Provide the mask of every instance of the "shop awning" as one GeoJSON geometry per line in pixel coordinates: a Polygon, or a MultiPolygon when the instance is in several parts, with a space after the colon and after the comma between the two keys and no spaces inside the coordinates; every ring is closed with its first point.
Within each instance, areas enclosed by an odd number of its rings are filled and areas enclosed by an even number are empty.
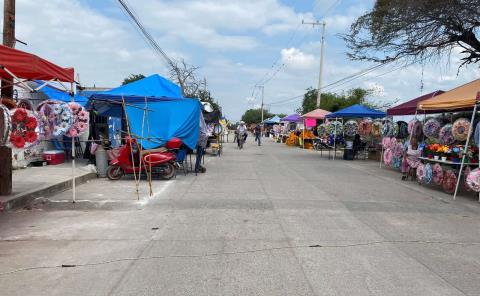
{"type": "MultiPolygon", "coordinates": [[[[70,102],[72,98],[71,97],[69,93],[65,91],[55,87],[51,85],[45,85],[40,90],[40,92],[44,93],[45,95],[49,97],[49,99],[59,101],[66,102],[70,102]]],[[[86,96],[78,93],[74,95],[74,101],[84,107],[88,100],[86,96]]],[[[38,87],[44,85],[43,81],[34,81],[35,87],[38,87]]]]}
{"type": "Polygon", "coordinates": [[[381,118],[386,116],[386,113],[378,110],[372,109],[366,106],[358,104],[357,104],[345,108],[333,113],[326,115],[326,118],[361,118],[365,117],[376,118],[381,118]]]}
{"type": "Polygon", "coordinates": [[[281,121],[288,122],[299,122],[303,121],[302,117],[300,115],[296,114],[293,114],[289,115],[281,119],[281,121]]]}
{"type": "Polygon", "coordinates": [[[281,119],[280,118],[279,116],[275,115],[274,117],[267,119],[262,122],[265,124],[275,124],[279,123],[281,119]]]}
{"type": "Polygon", "coordinates": [[[326,115],[332,113],[326,110],[320,109],[316,109],[314,110],[302,115],[302,117],[307,118],[320,119],[324,119],[326,115]]]}
{"type": "Polygon", "coordinates": [[[21,79],[32,80],[56,80],[64,82],[74,82],[74,68],[63,68],[52,63],[35,55],[31,54],[15,49],[0,45],[0,78],[7,79],[14,77],[21,79]]]}
{"type": "Polygon", "coordinates": [[[409,115],[413,115],[416,113],[417,109],[417,105],[418,103],[437,96],[444,93],[444,91],[440,90],[438,90],[421,96],[403,103],[389,109],[387,109],[387,116],[396,116],[409,115]]]}
{"type": "Polygon", "coordinates": [[[453,89],[444,93],[433,98],[422,101],[417,104],[417,110],[434,111],[439,111],[437,112],[472,108],[477,100],[477,94],[480,90],[480,79],[478,79],[453,89]]]}

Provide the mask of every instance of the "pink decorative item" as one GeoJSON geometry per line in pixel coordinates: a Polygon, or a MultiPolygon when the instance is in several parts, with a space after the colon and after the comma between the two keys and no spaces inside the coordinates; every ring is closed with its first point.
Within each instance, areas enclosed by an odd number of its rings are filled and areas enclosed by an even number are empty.
{"type": "Polygon", "coordinates": [[[420,163],[417,167],[416,171],[417,179],[419,183],[423,183],[424,182],[425,174],[425,168],[424,164],[420,163]]]}
{"type": "Polygon", "coordinates": [[[466,178],[466,180],[468,187],[472,190],[476,192],[480,192],[480,170],[478,167],[470,172],[466,178]]]}
{"type": "Polygon", "coordinates": [[[437,163],[433,165],[433,178],[432,178],[434,183],[438,185],[441,185],[443,181],[443,170],[440,164],[437,163]]]}

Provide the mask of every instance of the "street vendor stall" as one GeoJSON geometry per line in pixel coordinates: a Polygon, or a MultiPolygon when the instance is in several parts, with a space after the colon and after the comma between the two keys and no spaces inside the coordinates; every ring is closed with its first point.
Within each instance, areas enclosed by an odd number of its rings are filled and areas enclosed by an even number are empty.
{"type": "MultiPolygon", "coordinates": [[[[321,109],[316,109],[314,110],[309,112],[302,115],[304,122],[305,130],[308,128],[316,128],[317,124],[317,121],[321,120],[323,121],[324,120],[326,115],[330,114],[331,112],[321,109]]],[[[315,137],[313,133],[309,132],[305,134],[305,133],[306,132],[302,133],[303,139],[303,143],[304,147],[302,148],[305,148],[305,141],[307,141],[308,147],[314,147],[316,142],[317,142],[321,139],[319,137],[315,137]]]]}
{"type": "Polygon", "coordinates": [[[284,125],[284,131],[281,136],[285,139],[281,141],[284,142],[289,146],[295,146],[299,143],[298,140],[298,136],[296,133],[297,125],[303,121],[302,117],[298,114],[294,113],[282,118],[281,117],[281,121],[284,125]],[[292,125],[296,126],[293,129],[292,125]]]}

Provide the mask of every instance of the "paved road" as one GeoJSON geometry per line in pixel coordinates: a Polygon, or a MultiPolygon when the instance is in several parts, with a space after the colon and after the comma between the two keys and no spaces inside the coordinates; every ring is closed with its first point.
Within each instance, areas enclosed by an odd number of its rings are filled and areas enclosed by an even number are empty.
{"type": "MultiPolygon", "coordinates": [[[[261,148],[248,143],[245,150],[239,151],[229,143],[222,158],[207,157],[208,173],[197,177],[191,175],[167,182],[155,181],[155,197],[136,201],[134,182],[127,180],[118,183],[98,180],[79,187],[79,202],[74,209],[68,201],[69,192],[54,197],[39,208],[0,215],[0,295],[358,295],[480,295],[480,205],[470,196],[453,203],[444,193],[399,180],[398,174],[387,170],[379,170],[374,162],[351,162],[322,160],[317,153],[288,147],[265,140],[261,148]],[[76,267],[57,267],[64,264],[76,267]]],[[[140,196],[147,196],[145,183],[141,182],[140,196]]]]}

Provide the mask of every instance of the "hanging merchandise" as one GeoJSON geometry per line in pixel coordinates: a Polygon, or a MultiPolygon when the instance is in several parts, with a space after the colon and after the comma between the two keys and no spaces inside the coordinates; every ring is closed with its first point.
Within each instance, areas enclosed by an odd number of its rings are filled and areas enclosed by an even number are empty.
{"type": "Polygon", "coordinates": [[[447,170],[444,174],[442,186],[445,192],[449,193],[453,193],[455,190],[457,179],[457,178],[453,170],[447,170]]]}
{"type": "Polygon", "coordinates": [[[404,146],[401,142],[397,142],[392,145],[393,155],[396,158],[401,158],[403,156],[404,152],[404,146]]]}
{"type": "Polygon", "coordinates": [[[390,148],[391,144],[391,141],[389,137],[384,137],[382,140],[382,145],[384,149],[386,149],[390,148]]]}
{"type": "Polygon", "coordinates": [[[477,146],[478,147],[480,147],[480,121],[478,122],[477,123],[475,129],[474,135],[474,139],[475,143],[477,146]]]}
{"type": "Polygon", "coordinates": [[[418,120],[415,119],[413,119],[409,121],[408,124],[408,133],[411,134],[413,130],[413,127],[416,121],[418,120]]]}
{"type": "Polygon", "coordinates": [[[441,123],[436,119],[430,119],[426,121],[424,126],[423,128],[423,132],[426,137],[433,140],[438,138],[440,129],[441,129],[441,123]]]}
{"type": "Polygon", "coordinates": [[[332,121],[328,123],[327,124],[326,129],[327,127],[327,131],[330,135],[334,134],[339,135],[343,133],[343,125],[341,122],[337,121],[332,121]]]}
{"type": "Polygon", "coordinates": [[[472,170],[471,170],[470,166],[466,166],[464,170],[464,188],[466,191],[470,191],[472,190],[468,184],[467,179],[468,181],[468,177],[472,170]]]}
{"type": "Polygon", "coordinates": [[[10,131],[11,133],[12,126],[10,114],[8,108],[1,104],[0,105],[0,146],[4,145],[8,142],[10,131]]]}
{"type": "Polygon", "coordinates": [[[426,184],[430,184],[432,182],[433,176],[433,169],[431,164],[429,163],[428,163],[424,166],[425,176],[424,174],[423,182],[426,184]]]}
{"type": "Polygon", "coordinates": [[[38,123],[36,117],[32,115],[29,115],[27,110],[23,108],[19,108],[11,110],[11,114],[12,130],[10,134],[9,138],[11,145],[15,148],[27,148],[33,145],[37,141],[38,137],[36,130],[38,123]]]}
{"type": "Polygon", "coordinates": [[[394,136],[401,139],[407,138],[409,134],[408,131],[408,124],[404,121],[398,121],[395,126],[395,131],[394,136]]]}
{"type": "Polygon", "coordinates": [[[413,124],[411,133],[412,137],[417,138],[415,139],[419,140],[422,138],[423,134],[423,129],[422,124],[420,121],[416,120],[415,121],[413,124]]]}
{"type": "Polygon", "coordinates": [[[385,137],[392,137],[394,132],[394,126],[391,120],[388,119],[384,121],[382,129],[382,136],[385,137]]]}
{"type": "Polygon", "coordinates": [[[475,168],[477,169],[472,170],[466,178],[466,180],[468,187],[472,190],[476,192],[480,192],[480,170],[479,168],[475,168]]]}
{"type": "Polygon", "coordinates": [[[371,132],[374,137],[380,137],[382,135],[382,131],[383,125],[381,120],[375,120],[372,124],[372,130],[371,132]]]}
{"type": "Polygon", "coordinates": [[[392,167],[396,169],[400,168],[402,160],[402,158],[394,157],[393,158],[392,163],[392,167]]]}
{"type": "Polygon", "coordinates": [[[424,183],[425,175],[425,168],[424,164],[421,163],[417,165],[416,171],[417,179],[419,183],[424,183]]]}
{"type": "Polygon", "coordinates": [[[317,127],[317,130],[318,136],[322,136],[327,134],[327,129],[326,124],[323,123],[321,124],[317,127]]]}
{"type": "Polygon", "coordinates": [[[65,135],[69,130],[72,126],[73,122],[73,115],[72,111],[68,105],[64,102],[50,101],[43,101],[38,107],[41,125],[40,132],[43,139],[47,140],[61,136],[65,135]]]}
{"type": "Polygon", "coordinates": [[[392,165],[393,157],[393,153],[391,149],[386,149],[384,152],[383,156],[384,162],[387,166],[391,166],[392,165]]]}
{"type": "Polygon", "coordinates": [[[458,141],[466,141],[467,139],[470,127],[470,122],[468,119],[464,118],[459,118],[453,123],[452,130],[453,137],[458,141]]]}
{"type": "Polygon", "coordinates": [[[371,134],[372,130],[372,121],[370,118],[366,118],[362,120],[361,120],[359,124],[358,125],[358,133],[362,136],[367,136],[371,134]]]}
{"type": "Polygon", "coordinates": [[[89,124],[89,112],[84,109],[80,104],[73,102],[71,102],[67,105],[70,107],[73,117],[73,123],[71,127],[66,134],[67,136],[72,137],[76,137],[82,134],[86,131],[88,130],[89,124]]]}
{"type": "Polygon", "coordinates": [[[440,164],[439,163],[435,163],[433,166],[432,171],[432,179],[435,184],[440,185],[443,183],[443,170],[440,164]]]}
{"type": "Polygon", "coordinates": [[[439,140],[441,144],[445,145],[449,145],[454,143],[455,141],[455,139],[452,132],[452,124],[447,124],[441,128],[439,132],[439,140]]]}
{"type": "Polygon", "coordinates": [[[346,122],[344,126],[344,131],[345,135],[349,137],[353,137],[357,134],[358,130],[358,125],[357,121],[353,120],[350,120],[346,122]]]}
{"type": "Polygon", "coordinates": [[[34,111],[33,103],[30,100],[26,99],[20,99],[17,104],[17,108],[23,108],[29,111],[34,111]]]}

